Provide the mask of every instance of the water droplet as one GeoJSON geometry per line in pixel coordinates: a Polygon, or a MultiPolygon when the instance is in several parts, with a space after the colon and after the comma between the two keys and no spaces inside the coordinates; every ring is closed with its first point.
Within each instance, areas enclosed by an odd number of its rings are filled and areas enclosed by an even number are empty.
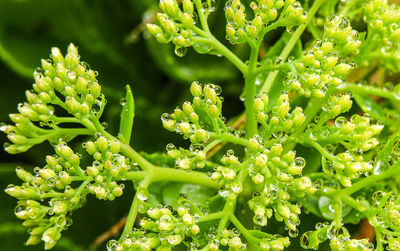
{"type": "Polygon", "coordinates": [[[149,193],[147,189],[139,188],[136,193],[137,198],[142,201],[146,201],[148,199],[149,193]]]}
{"type": "Polygon", "coordinates": [[[286,27],[286,31],[291,34],[295,32],[297,30],[298,26],[296,25],[292,25],[294,26],[288,26],[286,27]]]}
{"type": "Polygon", "coordinates": [[[294,160],[294,165],[298,166],[303,168],[306,164],[306,162],[304,158],[302,157],[296,157],[294,160]]]}
{"type": "Polygon", "coordinates": [[[169,121],[171,118],[170,114],[167,113],[163,113],[161,117],[161,120],[164,121],[169,121]]]}
{"type": "Polygon", "coordinates": [[[46,182],[47,186],[51,187],[50,188],[54,186],[56,183],[56,179],[54,177],[50,177],[46,179],[46,182]]]}
{"type": "Polygon", "coordinates": [[[300,243],[302,248],[307,249],[309,248],[310,241],[309,240],[311,232],[312,231],[308,231],[306,232],[302,235],[300,239],[300,243]]]}
{"type": "Polygon", "coordinates": [[[340,128],[341,127],[345,124],[347,123],[347,119],[345,117],[341,116],[339,118],[338,116],[335,120],[335,123],[336,127],[340,128]]]}
{"type": "Polygon", "coordinates": [[[107,251],[116,251],[118,247],[118,242],[115,240],[111,240],[107,242],[107,251]]]}
{"type": "Polygon", "coordinates": [[[121,98],[120,101],[120,103],[123,107],[126,103],[126,99],[125,98],[121,98]]]}
{"type": "Polygon", "coordinates": [[[289,236],[293,238],[297,237],[299,233],[298,229],[293,229],[295,230],[290,229],[292,230],[289,230],[288,235],[289,233],[289,236]]]}
{"type": "Polygon", "coordinates": [[[186,47],[182,47],[176,46],[175,49],[175,54],[180,57],[184,57],[186,55],[187,49],[186,47]]]}
{"type": "Polygon", "coordinates": [[[70,81],[75,81],[75,80],[77,76],[77,74],[73,71],[69,71],[71,72],[67,72],[69,73],[67,74],[70,81]]]}
{"type": "Polygon", "coordinates": [[[170,143],[168,145],[167,143],[166,150],[169,151],[173,151],[177,149],[174,144],[170,143]]]}
{"type": "Polygon", "coordinates": [[[282,59],[281,57],[276,57],[274,61],[274,64],[277,65],[281,64],[283,60],[282,59]]]}

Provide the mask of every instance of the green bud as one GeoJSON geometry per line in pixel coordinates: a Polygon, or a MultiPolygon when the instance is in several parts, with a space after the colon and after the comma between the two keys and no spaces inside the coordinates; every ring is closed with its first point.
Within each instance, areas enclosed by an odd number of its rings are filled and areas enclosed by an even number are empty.
{"type": "Polygon", "coordinates": [[[24,144],[28,143],[29,140],[25,136],[17,134],[8,134],[7,137],[12,143],[19,145],[24,145],[24,144]]]}
{"type": "Polygon", "coordinates": [[[93,96],[94,98],[98,98],[100,96],[101,92],[101,87],[98,82],[93,82],[93,84],[89,87],[90,91],[90,92],[93,96]]]}
{"type": "Polygon", "coordinates": [[[23,181],[25,182],[29,182],[33,177],[33,175],[29,172],[25,171],[23,168],[19,167],[16,168],[16,173],[19,178],[23,181]]]}
{"type": "Polygon", "coordinates": [[[65,86],[64,82],[59,78],[57,77],[55,77],[52,82],[53,84],[54,89],[55,89],[60,92],[62,92],[64,90],[65,86]]]}
{"type": "Polygon", "coordinates": [[[23,105],[18,107],[18,111],[25,117],[33,121],[38,121],[39,119],[39,114],[33,110],[32,109],[30,105],[26,104],[23,105]]]}
{"type": "Polygon", "coordinates": [[[102,136],[100,137],[99,137],[95,143],[98,150],[102,152],[104,152],[108,150],[109,143],[106,137],[102,136]]]}
{"type": "Polygon", "coordinates": [[[171,120],[162,120],[163,126],[166,129],[170,131],[175,131],[175,120],[169,119],[171,120]]]}
{"type": "Polygon", "coordinates": [[[74,114],[78,112],[79,112],[80,107],[80,103],[73,97],[67,97],[66,102],[65,100],[65,104],[70,113],[74,114]]]}
{"type": "Polygon", "coordinates": [[[188,13],[192,13],[194,11],[194,7],[193,4],[191,0],[183,0],[182,3],[183,11],[188,13]]]}
{"type": "Polygon", "coordinates": [[[119,186],[115,187],[113,190],[113,194],[115,197],[119,197],[122,196],[123,192],[123,189],[119,186]]]}
{"type": "Polygon", "coordinates": [[[196,130],[194,134],[196,135],[197,141],[202,142],[206,141],[208,139],[208,135],[206,131],[203,129],[199,129],[197,130],[196,130]]]}
{"type": "Polygon", "coordinates": [[[243,26],[246,21],[246,17],[243,11],[243,9],[241,9],[236,11],[232,18],[233,23],[238,27],[243,27],[243,26]]]}
{"type": "Polygon", "coordinates": [[[81,93],[87,93],[88,91],[88,81],[83,77],[79,77],[77,80],[76,85],[77,91],[81,93]]]}
{"type": "Polygon", "coordinates": [[[254,101],[253,107],[255,111],[264,111],[265,105],[263,100],[261,99],[263,98],[255,98],[254,101]]]}
{"type": "Polygon", "coordinates": [[[192,82],[190,89],[190,91],[194,98],[195,97],[201,97],[202,95],[202,88],[198,81],[193,81],[195,82],[192,82]]]}
{"type": "Polygon", "coordinates": [[[347,64],[342,63],[340,64],[336,66],[335,65],[334,71],[336,74],[341,75],[346,75],[350,71],[352,67],[351,66],[347,64]]]}
{"type": "Polygon", "coordinates": [[[31,234],[28,239],[25,243],[25,245],[29,246],[30,245],[36,245],[40,243],[41,239],[42,238],[38,235],[33,235],[31,234]]]}
{"type": "Polygon", "coordinates": [[[50,56],[54,63],[54,64],[63,63],[64,59],[59,49],[60,48],[54,47],[52,47],[51,50],[51,54],[50,56]]]}
{"type": "Polygon", "coordinates": [[[188,13],[184,13],[181,17],[181,21],[185,28],[189,29],[194,25],[194,21],[192,15],[188,13]]]}
{"type": "Polygon", "coordinates": [[[237,250],[241,248],[242,244],[242,243],[241,239],[237,236],[232,237],[231,239],[229,239],[228,243],[229,247],[234,248],[232,249],[237,249],[237,250]]]}
{"type": "Polygon", "coordinates": [[[109,147],[110,151],[114,154],[118,153],[120,150],[120,143],[117,141],[113,141],[109,143],[111,144],[110,145],[109,147]]]}
{"type": "Polygon", "coordinates": [[[49,249],[53,247],[56,243],[56,242],[61,236],[60,232],[57,227],[51,227],[44,232],[42,236],[42,239],[45,243],[45,249],[49,249]]]}
{"type": "Polygon", "coordinates": [[[217,118],[219,116],[220,112],[217,106],[215,105],[211,105],[209,108],[209,113],[211,117],[217,118]]]}
{"type": "Polygon", "coordinates": [[[271,148],[270,150],[270,154],[273,156],[280,156],[282,154],[283,150],[282,144],[274,144],[271,148]]]}
{"type": "Polygon", "coordinates": [[[93,155],[97,150],[97,148],[95,144],[93,143],[95,142],[89,141],[83,146],[85,147],[87,152],[91,155],[93,155]]]}
{"type": "Polygon", "coordinates": [[[193,108],[190,102],[184,102],[182,106],[183,112],[187,115],[188,115],[194,112],[193,108]]]}

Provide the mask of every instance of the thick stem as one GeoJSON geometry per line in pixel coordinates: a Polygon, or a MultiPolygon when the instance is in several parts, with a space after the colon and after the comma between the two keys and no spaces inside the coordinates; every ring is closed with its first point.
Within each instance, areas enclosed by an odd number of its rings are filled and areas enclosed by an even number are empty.
{"type": "Polygon", "coordinates": [[[245,101],[244,101],[246,117],[246,125],[247,137],[250,138],[256,134],[258,130],[257,125],[257,121],[255,116],[254,107],[254,97],[256,93],[256,89],[255,82],[256,76],[255,72],[258,60],[258,55],[259,47],[255,48],[251,48],[251,53],[249,61],[248,70],[247,74],[244,75],[245,81],[245,90],[244,88],[245,96],[245,101]]]}

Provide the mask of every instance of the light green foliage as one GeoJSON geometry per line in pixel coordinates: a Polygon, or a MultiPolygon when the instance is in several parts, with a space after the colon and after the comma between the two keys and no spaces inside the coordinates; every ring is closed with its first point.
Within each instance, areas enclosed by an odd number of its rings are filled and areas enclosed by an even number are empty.
{"type": "MultiPolygon", "coordinates": [[[[110,240],[107,245],[108,250],[204,250],[282,250],[292,245],[299,233],[301,248],[316,249],[327,240],[332,250],[400,250],[400,207],[398,189],[400,144],[399,121],[390,116],[400,106],[397,82],[386,88],[371,85],[362,79],[348,78],[349,74],[356,74],[360,66],[369,67],[372,59],[387,70],[399,72],[399,7],[382,0],[338,2],[338,13],[328,13],[336,1],[317,0],[303,4],[290,0],[259,0],[251,2],[232,0],[222,3],[209,0],[161,0],[155,24],[147,24],[147,30],[160,43],[174,43],[176,56],[184,57],[189,47],[202,54],[214,54],[225,57],[244,75],[245,130],[232,126],[223,115],[222,87],[214,84],[195,81],[190,86],[191,100],[160,117],[164,128],[183,136],[188,141],[189,147],[177,147],[171,143],[166,146],[166,154],[139,154],[129,144],[135,111],[132,92],[128,85],[121,115],[120,130],[117,138],[106,131],[106,124],[100,122],[106,101],[96,77],[97,73],[80,60],[76,47],[71,44],[65,58],[57,48],[52,48],[51,60],[42,60],[42,67],[35,70],[33,90],[26,92],[27,102],[18,105],[18,113],[9,115],[14,125],[3,125],[1,129],[11,141],[4,149],[12,154],[21,153],[46,140],[54,147],[55,155],[48,155],[44,166],[34,168],[34,174],[17,167],[17,176],[23,181],[22,185],[10,185],[5,191],[19,201],[14,213],[30,230],[29,245],[44,241],[46,250],[52,248],[61,237],[61,231],[70,226],[72,212],[83,206],[89,193],[101,200],[112,200],[123,195],[125,181],[132,181],[136,190],[126,224],[119,240],[110,240]],[[208,25],[208,19],[217,7],[223,7],[226,20],[226,39],[233,44],[247,44],[250,54],[245,62],[214,36],[208,25]],[[356,224],[366,217],[376,232],[376,245],[365,239],[356,239],[347,224],[356,224]],[[271,31],[284,33],[276,45],[282,46],[282,52],[272,46],[265,59],[260,58],[260,47],[271,31]],[[83,143],[85,154],[76,153],[66,143],[83,134],[90,138],[83,143]],[[304,211],[312,213],[320,221],[313,230],[301,228],[304,211]],[[362,35],[351,25],[351,21],[365,22],[367,29],[362,35]],[[307,27],[315,38],[299,40],[307,27]],[[349,11],[350,6],[359,6],[360,17],[349,11]],[[227,144],[219,154],[211,156],[219,144],[227,144]],[[172,187],[157,191],[161,183],[172,187]],[[371,95],[381,97],[379,101],[372,99],[371,95]],[[189,186],[178,186],[173,183],[184,183],[189,186]]],[[[365,68],[370,74],[374,68],[365,68]]]]}

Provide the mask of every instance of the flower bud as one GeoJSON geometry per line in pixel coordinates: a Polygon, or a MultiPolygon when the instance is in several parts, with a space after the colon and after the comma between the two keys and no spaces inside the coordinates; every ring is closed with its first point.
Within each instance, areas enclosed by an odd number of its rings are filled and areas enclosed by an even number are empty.
{"type": "Polygon", "coordinates": [[[98,98],[100,96],[101,92],[101,87],[98,82],[93,82],[93,84],[89,87],[90,91],[90,92],[93,96],[94,98],[98,98]]]}
{"type": "Polygon", "coordinates": [[[200,82],[195,81],[191,83],[190,91],[194,98],[195,97],[201,97],[202,95],[202,88],[200,84],[198,83],[200,82]]]}

